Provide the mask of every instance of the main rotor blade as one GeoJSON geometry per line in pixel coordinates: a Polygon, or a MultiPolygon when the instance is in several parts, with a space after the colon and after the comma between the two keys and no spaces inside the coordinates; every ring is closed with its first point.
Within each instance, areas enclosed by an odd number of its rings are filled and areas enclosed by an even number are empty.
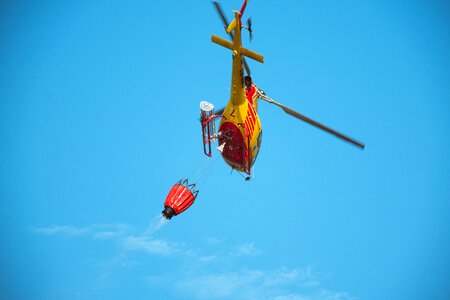
{"type": "Polygon", "coordinates": [[[213,113],[216,115],[222,115],[225,109],[225,107],[221,107],[216,111],[213,113]]]}
{"type": "Polygon", "coordinates": [[[283,105],[264,95],[260,94],[260,98],[268,102],[276,105],[280,107],[288,114],[309,124],[327,132],[337,137],[358,147],[362,150],[365,148],[365,145],[362,143],[330,128],[316,121],[312,120],[312,119],[293,110],[283,105]]]}
{"type": "MultiPolygon", "coordinates": [[[[224,25],[225,31],[228,27],[229,23],[219,3],[215,1],[212,1],[213,5],[215,6],[216,10],[220,17],[224,25]]],[[[231,32],[230,31],[230,35],[233,39],[233,36],[231,32]]]]}
{"type": "Polygon", "coordinates": [[[246,60],[244,59],[246,58],[242,57],[243,58],[243,62],[244,68],[248,76],[251,76],[251,72],[246,60]]]}
{"type": "MultiPolygon", "coordinates": [[[[229,23],[219,3],[215,1],[212,1],[212,2],[214,6],[224,25],[225,32],[227,30],[229,23]]],[[[243,58],[243,62],[244,68],[248,76],[249,75],[250,77],[251,73],[250,69],[246,61],[245,57],[241,57],[243,58]]],[[[228,33],[231,39],[231,41],[234,41],[234,36],[232,32],[230,32],[228,33]]]]}

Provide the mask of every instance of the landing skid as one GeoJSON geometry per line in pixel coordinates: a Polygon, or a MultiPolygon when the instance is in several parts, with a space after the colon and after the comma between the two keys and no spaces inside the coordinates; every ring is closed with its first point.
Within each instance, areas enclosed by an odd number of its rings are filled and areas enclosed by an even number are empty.
{"type": "MultiPolygon", "coordinates": [[[[237,171],[238,174],[243,177],[245,181],[249,181],[253,179],[255,177],[251,175],[254,175],[252,174],[248,174],[241,172],[237,171]]],[[[229,174],[232,174],[235,169],[233,168],[231,168],[231,173],[229,174]]]]}

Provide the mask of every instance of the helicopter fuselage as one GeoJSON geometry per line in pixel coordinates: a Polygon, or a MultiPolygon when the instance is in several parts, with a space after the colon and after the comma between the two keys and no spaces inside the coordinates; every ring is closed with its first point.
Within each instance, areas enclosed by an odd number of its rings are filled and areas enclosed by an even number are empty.
{"type": "Polygon", "coordinates": [[[234,28],[228,28],[228,31],[233,30],[234,34],[233,43],[212,35],[212,41],[231,50],[232,50],[232,73],[230,98],[221,118],[218,132],[219,146],[223,145],[222,156],[227,164],[231,166],[235,170],[249,174],[258,154],[261,145],[262,137],[262,129],[260,120],[257,111],[258,92],[256,86],[253,95],[246,95],[246,88],[244,78],[243,57],[246,56],[263,63],[263,56],[248,49],[242,47],[241,36],[241,24],[239,12],[235,11],[235,20],[230,26],[234,24],[234,28]]]}
{"type": "Polygon", "coordinates": [[[261,145],[262,137],[262,128],[260,120],[254,105],[244,96],[244,100],[238,105],[230,101],[225,109],[220,123],[218,133],[219,145],[223,145],[222,156],[227,164],[231,166],[235,170],[244,172],[250,174],[251,168],[256,159],[261,145]]]}

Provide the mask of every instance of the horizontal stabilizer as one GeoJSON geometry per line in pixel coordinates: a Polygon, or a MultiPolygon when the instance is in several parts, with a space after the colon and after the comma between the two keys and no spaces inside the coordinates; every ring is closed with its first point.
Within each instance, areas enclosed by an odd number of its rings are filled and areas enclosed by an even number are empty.
{"type": "MultiPolygon", "coordinates": [[[[239,49],[242,55],[248,57],[261,63],[264,63],[264,59],[263,55],[257,53],[251,50],[242,47],[239,49]]],[[[231,42],[227,40],[221,38],[215,35],[212,35],[211,40],[213,42],[224,47],[233,51],[235,50],[234,48],[234,44],[231,42]]]]}
{"type": "Polygon", "coordinates": [[[211,41],[215,43],[231,50],[233,50],[233,43],[227,40],[221,38],[215,35],[212,35],[211,40],[211,41]]]}
{"type": "Polygon", "coordinates": [[[261,63],[264,63],[264,59],[263,55],[257,53],[251,50],[245,48],[241,48],[241,51],[242,55],[243,55],[257,61],[261,63]]]}

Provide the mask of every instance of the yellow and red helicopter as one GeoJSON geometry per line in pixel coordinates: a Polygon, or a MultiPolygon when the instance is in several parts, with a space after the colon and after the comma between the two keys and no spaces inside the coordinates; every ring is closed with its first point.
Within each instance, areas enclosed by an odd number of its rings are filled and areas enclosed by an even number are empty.
{"type": "MultiPolygon", "coordinates": [[[[247,174],[246,181],[252,178],[251,172],[261,146],[262,134],[262,128],[260,119],[258,115],[258,101],[261,99],[280,107],[287,113],[292,116],[308,123],[364,150],[364,144],[338,132],[297,112],[271,99],[260,89],[255,85],[250,76],[250,71],[245,56],[261,63],[265,62],[263,56],[242,46],[241,32],[243,28],[249,31],[251,40],[252,35],[251,20],[247,19],[247,26],[242,25],[242,19],[248,0],[245,0],[240,11],[234,11],[234,18],[232,22],[228,22],[218,2],[213,3],[225,26],[226,32],[230,35],[232,42],[213,35],[211,41],[232,51],[232,73],[230,99],[225,108],[214,112],[214,105],[206,101],[200,102],[200,119],[202,127],[203,145],[204,153],[208,156],[212,156],[212,142],[218,140],[218,149],[226,163],[234,170],[247,174]],[[215,129],[215,121],[219,117],[220,121],[218,132],[215,129]],[[244,77],[244,70],[248,74],[244,77]]],[[[195,182],[191,182],[187,179],[182,179],[173,186],[166,198],[162,213],[163,217],[169,220],[187,209],[194,203],[199,191],[195,182]]]]}
{"type": "Polygon", "coordinates": [[[244,0],[240,11],[234,11],[234,20],[229,24],[222,9],[218,2],[212,2],[224,24],[226,31],[230,36],[232,41],[226,40],[215,35],[211,37],[211,41],[232,51],[232,73],[230,99],[224,110],[214,113],[214,106],[210,103],[203,100],[200,104],[202,130],[203,136],[204,152],[207,156],[212,156],[211,143],[217,139],[219,145],[218,149],[226,163],[234,170],[248,174],[247,180],[251,179],[251,170],[260,149],[262,138],[262,130],[261,123],[258,113],[258,100],[262,99],[281,108],[290,115],[308,123],[360,148],[364,150],[365,144],[340,133],[293,110],[271,99],[260,89],[255,85],[250,76],[250,70],[245,59],[247,57],[261,63],[265,62],[263,56],[242,46],[241,31],[247,29],[252,39],[251,19],[247,19],[247,26],[243,26],[242,19],[248,0],[244,0]],[[219,128],[216,134],[214,119],[220,118],[219,128]],[[244,68],[247,74],[244,77],[244,68]]]}

